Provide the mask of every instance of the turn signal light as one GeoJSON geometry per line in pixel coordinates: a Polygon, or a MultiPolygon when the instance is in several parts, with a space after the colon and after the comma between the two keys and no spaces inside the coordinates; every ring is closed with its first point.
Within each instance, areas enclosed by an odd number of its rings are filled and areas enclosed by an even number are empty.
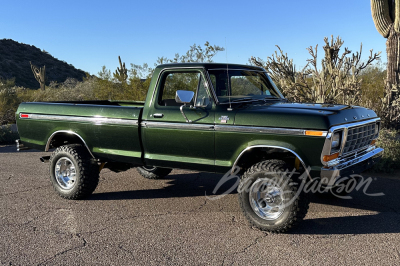
{"type": "Polygon", "coordinates": [[[377,140],[372,140],[370,145],[375,145],[376,141],[377,140]]]}
{"type": "Polygon", "coordinates": [[[331,155],[327,155],[323,156],[323,161],[326,162],[333,160],[337,158],[338,158],[339,154],[340,153],[335,153],[331,155]]]}
{"type": "Polygon", "coordinates": [[[305,135],[312,136],[323,136],[324,134],[324,132],[320,131],[305,131],[305,135]]]}

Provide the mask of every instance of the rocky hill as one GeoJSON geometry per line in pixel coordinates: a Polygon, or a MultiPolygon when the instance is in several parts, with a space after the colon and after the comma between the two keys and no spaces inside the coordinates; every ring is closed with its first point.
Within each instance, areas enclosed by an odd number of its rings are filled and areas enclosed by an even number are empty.
{"type": "Polygon", "coordinates": [[[0,79],[8,79],[15,78],[15,84],[18,86],[22,86],[27,88],[36,89],[40,87],[39,83],[36,80],[31,70],[30,61],[35,65],[39,67],[46,66],[47,86],[51,81],[55,81],[59,83],[63,82],[68,78],[73,78],[81,80],[86,76],[85,72],[69,64],[54,57],[45,51],[34,46],[16,42],[16,41],[9,39],[0,39],[0,79]]]}

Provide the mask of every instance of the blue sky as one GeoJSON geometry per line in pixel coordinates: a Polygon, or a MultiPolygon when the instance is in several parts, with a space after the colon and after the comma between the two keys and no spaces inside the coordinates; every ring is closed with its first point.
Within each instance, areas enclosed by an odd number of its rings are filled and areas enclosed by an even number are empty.
{"type": "Polygon", "coordinates": [[[301,1],[297,0],[277,1],[217,1],[118,1],[73,1],[20,1],[13,1],[3,1],[0,19],[0,39],[6,38],[32,45],[47,51],[55,57],[92,74],[97,74],[103,65],[112,70],[118,66],[118,55],[129,65],[147,63],[152,66],[160,56],[165,56],[172,59],[176,53],[184,54],[193,43],[204,45],[206,41],[227,48],[227,52],[221,52],[213,60],[217,62],[246,63],[251,56],[266,58],[276,50],[275,45],[279,45],[294,61],[297,66],[304,66],[309,55],[305,48],[319,44],[319,55],[323,55],[323,40],[325,36],[340,35],[346,47],[353,51],[357,51],[363,42],[363,60],[367,58],[370,49],[382,52],[382,61],[386,63],[385,40],[376,30],[371,17],[370,1],[362,0],[343,0],[329,1],[319,0],[301,1]]]}

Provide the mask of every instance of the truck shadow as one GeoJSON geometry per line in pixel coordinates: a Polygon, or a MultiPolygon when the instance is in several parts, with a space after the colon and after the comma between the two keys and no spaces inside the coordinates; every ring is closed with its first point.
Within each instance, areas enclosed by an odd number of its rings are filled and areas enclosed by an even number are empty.
{"type": "MultiPolygon", "coordinates": [[[[342,235],[347,234],[351,235],[366,234],[400,233],[400,202],[398,199],[398,191],[400,191],[400,180],[396,179],[380,178],[376,178],[365,192],[362,189],[358,191],[353,191],[350,195],[353,199],[343,199],[332,197],[323,197],[315,195],[311,195],[311,204],[308,217],[316,216],[319,218],[307,218],[295,229],[288,233],[293,234],[326,235],[342,235]],[[370,196],[365,194],[379,193],[377,192],[383,192],[384,196],[370,196]]],[[[180,174],[168,176],[168,179],[160,182],[166,182],[163,188],[156,189],[125,191],[118,191],[94,194],[87,200],[120,200],[153,199],[172,198],[213,196],[228,192],[228,196],[217,201],[229,201],[229,203],[235,211],[240,212],[235,195],[237,193],[236,189],[231,189],[235,186],[236,180],[231,180],[221,185],[216,193],[213,193],[221,178],[221,175],[202,173],[196,173],[192,174],[180,174]]],[[[158,182],[156,181],[144,181],[147,182],[158,182]]]]}
{"type": "Polygon", "coordinates": [[[301,222],[299,226],[288,233],[293,234],[323,235],[327,238],[332,237],[328,235],[350,235],[371,234],[400,233],[400,214],[398,213],[383,212],[377,214],[354,216],[332,217],[323,218],[307,219],[301,222]]]}
{"type": "Polygon", "coordinates": [[[221,185],[217,191],[213,193],[215,188],[221,177],[221,175],[205,173],[195,173],[193,174],[185,174],[171,175],[167,176],[165,180],[149,180],[143,179],[143,182],[164,182],[164,187],[157,189],[138,190],[126,191],[117,191],[93,194],[88,200],[122,200],[168,198],[174,198],[208,196],[220,195],[229,191],[229,194],[237,194],[236,188],[235,184],[236,180],[231,180],[221,185]]]}
{"type": "Polygon", "coordinates": [[[16,145],[12,145],[11,144],[7,145],[0,145],[0,153],[22,153],[29,152],[27,153],[35,152],[39,152],[43,153],[43,151],[33,149],[17,151],[16,145]]]}

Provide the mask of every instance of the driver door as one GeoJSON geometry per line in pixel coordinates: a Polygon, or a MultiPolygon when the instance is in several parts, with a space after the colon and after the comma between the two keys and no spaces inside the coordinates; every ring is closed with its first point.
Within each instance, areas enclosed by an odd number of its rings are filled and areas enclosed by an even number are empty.
{"type": "Polygon", "coordinates": [[[163,167],[187,169],[213,172],[215,163],[214,158],[214,113],[211,99],[207,82],[206,84],[202,69],[191,69],[167,70],[161,73],[150,111],[144,121],[143,137],[145,160],[147,165],[163,167]],[[187,121],[182,114],[180,108],[183,105],[175,102],[176,90],[194,91],[195,96],[190,105],[182,108],[183,112],[191,122],[187,121]]]}

